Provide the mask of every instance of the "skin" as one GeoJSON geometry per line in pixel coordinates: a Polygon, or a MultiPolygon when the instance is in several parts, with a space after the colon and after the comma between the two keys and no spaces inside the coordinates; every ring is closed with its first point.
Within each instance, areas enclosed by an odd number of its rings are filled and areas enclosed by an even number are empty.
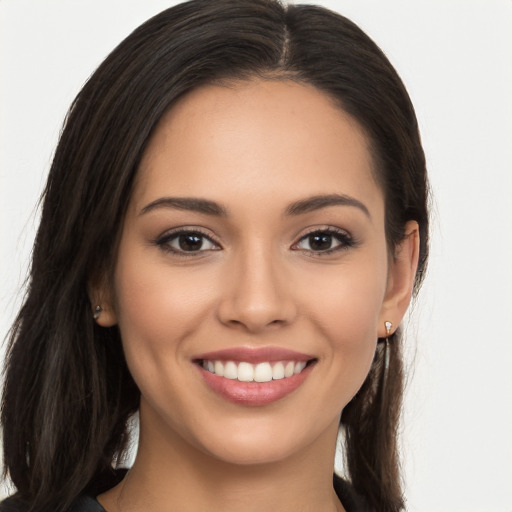
{"type": "Polygon", "coordinates": [[[418,255],[417,223],[406,225],[406,239],[391,256],[384,233],[384,197],[372,174],[372,160],[365,135],[357,123],[314,87],[289,81],[253,80],[221,86],[204,86],[183,97],[162,119],[144,154],[122,232],[112,290],[104,288],[94,290],[93,304],[100,303],[105,308],[98,321],[102,326],[119,325],[129,367],[141,391],[139,448],[135,464],[121,484],[98,498],[108,512],[137,510],[168,511],[261,511],[269,507],[282,511],[344,510],[332,490],[332,471],[340,413],[362,384],[370,368],[378,337],[384,337],[386,319],[398,326],[409,304],[418,255]],[[204,383],[193,360],[197,354],[236,346],[251,347],[277,346],[313,355],[317,362],[301,386],[281,400],[257,407],[235,404],[216,394],[204,383]],[[206,199],[221,204],[227,214],[222,216],[159,205],[144,212],[144,207],[164,197],[206,199]],[[349,196],[365,206],[333,204],[290,216],[286,211],[294,202],[331,194],[349,196]],[[158,243],[176,227],[203,232],[203,250],[183,254],[176,238],[158,243]],[[308,233],[335,229],[343,236],[331,238],[331,252],[313,251],[308,233]]]}

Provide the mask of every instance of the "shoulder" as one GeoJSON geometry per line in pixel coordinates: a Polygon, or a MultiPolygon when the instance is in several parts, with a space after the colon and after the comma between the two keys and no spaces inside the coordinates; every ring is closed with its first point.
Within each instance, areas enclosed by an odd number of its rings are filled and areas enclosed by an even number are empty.
{"type": "MultiPolygon", "coordinates": [[[[75,499],[73,503],[68,510],[68,512],[106,512],[104,508],[100,505],[98,501],[92,497],[86,495],[82,495],[75,499]]],[[[0,512],[28,512],[29,507],[18,499],[16,495],[6,499],[0,503],[0,512]]]]}
{"type": "Polygon", "coordinates": [[[0,512],[25,512],[28,510],[28,506],[19,499],[17,495],[13,495],[0,502],[0,512]]]}
{"type": "Polygon", "coordinates": [[[0,502],[0,512],[25,512],[28,510],[28,506],[18,499],[16,495],[9,497],[4,500],[0,502]]]}
{"type": "MultiPolygon", "coordinates": [[[[376,512],[368,506],[365,499],[356,493],[350,484],[335,474],[333,478],[333,483],[335,491],[347,512],[376,512]]],[[[83,494],[76,498],[71,506],[67,512],[106,512],[96,499],[90,496],[83,494]]],[[[0,502],[0,512],[27,512],[28,506],[22,502],[15,495],[0,502]]]]}
{"type": "Polygon", "coordinates": [[[74,502],[67,512],[106,512],[104,508],[100,505],[98,501],[92,497],[85,495],[80,495],[74,502]]]}
{"type": "MultiPolygon", "coordinates": [[[[95,484],[75,498],[71,505],[66,512],[106,512],[105,510],[95,498],[95,496],[117,485],[124,477],[129,469],[126,468],[118,468],[110,472],[103,474],[95,483],[95,484]]],[[[0,502],[0,512],[28,512],[30,506],[20,498],[19,494],[15,494],[0,502]]]]}
{"type": "Polygon", "coordinates": [[[350,484],[337,475],[335,474],[333,478],[333,483],[335,491],[347,512],[376,512],[374,509],[370,508],[364,497],[357,494],[350,484]]]}

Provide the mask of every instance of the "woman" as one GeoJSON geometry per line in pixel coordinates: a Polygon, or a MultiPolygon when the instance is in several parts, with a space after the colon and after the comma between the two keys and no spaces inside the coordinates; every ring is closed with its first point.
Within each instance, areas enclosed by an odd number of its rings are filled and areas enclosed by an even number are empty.
{"type": "Polygon", "coordinates": [[[120,44],[93,75],[73,103],[56,152],[44,196],[42,218],[34,249],[29,293],[12,331],[2,409],[6,468],[18,491],[0,510],[64,511],[207,510],[360,510],[396,511],[402,509],[396,434],[402,387],[399,325],[426,266],[428,225],[425,163],[413,108],[398,75],[374,43],[349,20],[316,6],[283,6],[274,0],[205,0],[184,3],[152,18],[120,44]],[[119,471],[129,438],[128,421],[139,410],[140,434],[137,458],[128,473],[119,471]],[[337,431],[344,440],[347,475],[332,478],[337,431]]]}

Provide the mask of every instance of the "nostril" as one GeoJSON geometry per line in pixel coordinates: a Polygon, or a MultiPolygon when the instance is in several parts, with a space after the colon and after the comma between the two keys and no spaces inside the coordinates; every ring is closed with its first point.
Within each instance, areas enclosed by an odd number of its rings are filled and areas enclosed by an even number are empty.
{"type": "Polygon", "coordinates": [[[231,286],[226,288],[218,304],[217,314],[220,321],[225,325],[234,328],[243,328],[251,333],[260,332],[270,327],[275,328],[289,324],[297,317],[297,308],[292,296],[285,293],[275,279],[264,278],[260,280],[255,277],[242,276],[231,286]]]}

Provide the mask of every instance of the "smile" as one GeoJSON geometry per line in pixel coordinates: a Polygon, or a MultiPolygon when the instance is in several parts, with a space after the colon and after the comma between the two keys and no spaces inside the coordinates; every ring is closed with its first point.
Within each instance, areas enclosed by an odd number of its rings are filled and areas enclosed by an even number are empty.
{"type": "Polygon", "coordinates": [[[306,380],[311,373],[318,360],[314,356],[276,347],[256,348],[238,347],[198,355],[193,359],[207,387],[221,398],[238,405],[251,406],[263,406],[285,398],[300,387],[306,380]]]}
{"type": "Polygon", "coordinates": [[[204,369],[214,374],[227,379],[236,380],[243,382],[256,382],[261,383],[290,378],[294,375],[300,374],[307,365],[307,361],[293,361],[261,362],[257,364],[253,364],[244,361],[240,362],[215,360],[208,360],[204,359],[201,364],[204,369]]]}

